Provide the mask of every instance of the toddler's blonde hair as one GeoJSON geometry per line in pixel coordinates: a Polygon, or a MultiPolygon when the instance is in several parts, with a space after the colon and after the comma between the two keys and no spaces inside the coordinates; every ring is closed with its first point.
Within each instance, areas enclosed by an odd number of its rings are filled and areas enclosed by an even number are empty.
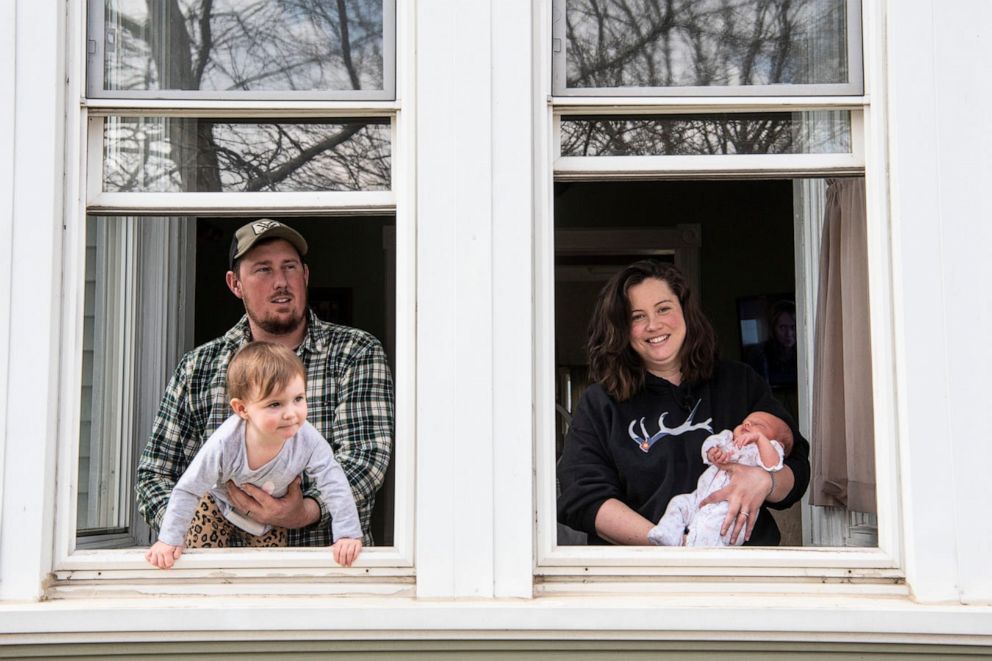
{"type": "Polygon", "coordinates": [[[282,345],[263,341],[256,341],[243,346],[230,361],[227,372],[227,387],[230,398],[236,398],[245,401],[259,401],[288,386],[295,376],[300,376],[306,384],[306,376],[303,364],[294,352],[282,345]]]}

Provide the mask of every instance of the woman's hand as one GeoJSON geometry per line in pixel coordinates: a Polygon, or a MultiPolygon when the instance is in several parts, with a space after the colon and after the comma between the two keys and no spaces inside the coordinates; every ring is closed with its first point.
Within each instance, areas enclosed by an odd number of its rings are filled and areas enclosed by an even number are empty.
{"type": "Polygon", "coordinates": [[[730,484],[710,495],[700,502],[700,507],[713,503],[728,501],[728,513],[721,527],[721,536],[732,530],[729,540],[737,540],[742,531],[746,542],[750,538],[761,506],[772,493],[774,484],[769,473],[761,468],[731,463],[718,466],[721,470],[725,470],[730,476],[730,484]]]}

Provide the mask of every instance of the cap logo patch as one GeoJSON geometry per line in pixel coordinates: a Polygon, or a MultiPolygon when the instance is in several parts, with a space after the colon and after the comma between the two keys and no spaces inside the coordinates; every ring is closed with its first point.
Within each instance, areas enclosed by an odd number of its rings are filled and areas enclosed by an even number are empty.
{"type": "Polygon", "coordinates": [[[275,227],[281,226],[279,222],[271,220],[262,220],[264,221],[259,221],[252,224],[252,229],[255,235],[257,236],[275,227]]]}

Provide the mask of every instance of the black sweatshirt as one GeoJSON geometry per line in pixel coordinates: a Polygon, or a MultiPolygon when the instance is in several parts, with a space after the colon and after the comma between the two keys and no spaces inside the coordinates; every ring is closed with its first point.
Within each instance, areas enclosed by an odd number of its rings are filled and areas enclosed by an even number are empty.
{"type": "MultiPolygon", "coordinates": [[[[618,403],[597,383],[586,389],[576,409],[557,470],[561,491],[558,501],[558,518],[563,524],[588,533],[591,544],[607,543],[595,534],[595,514],[606,500],[614,497],[656,524],[673,496],[693,491],[706,466],[701,457],[701,445],[710,434],[737,426],[752,411],[764,411],[780,417],[793,429],[794,447],[784,463],[792,469],[796,485],[782,502],[768,505],[783,510],[800,499],[809,484],[809,443],[801,436],[793,419],[773,397],[767,384],[749,366],[739,363],[721,360],[712,379],[699,384],[678,386],[647,373],[644,388],[628,401],[618,403]]],[[[781,536],[776,524],[763,505],[749,544],[756,545],[778,545],[781,536]]]]}

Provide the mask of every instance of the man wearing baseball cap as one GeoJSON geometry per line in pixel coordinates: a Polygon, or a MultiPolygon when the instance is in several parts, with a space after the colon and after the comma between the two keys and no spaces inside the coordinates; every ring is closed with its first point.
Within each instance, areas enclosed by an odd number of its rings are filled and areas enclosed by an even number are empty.
{"type": "MultiPolygon", "coordinates": [[[[240,227],[232,238],[226,282],[231,291],[245,306],[245,316],[224,335],[185,354],[166,389],[150,438],[139,461],[137,487],[139,511],[152,527],[159,527],[174,485],[205,440],[231,415],[225,387],[228,361],[241,346],[256,339],[280,343],[294,350],[306,368],[308,419],[329,442],[352,487],[363,528],[365,545],[373,545],[369,525],[376,492],[382,484],[390,458],[393,434],[393,390],[385,354],[378,340],[364,331],[320,321],[306,303],[309,269],[304,261],[309,244],[296,230],[276,220],[259,219],[240,227]]],[[[275,498],[253,485],[227,485],[232,504],[259,522],[289,528],[289,546],[324,546],[331,545],[330,520],[305,475],[301,486],[293,486],[283,498],[275,498]]]]}

